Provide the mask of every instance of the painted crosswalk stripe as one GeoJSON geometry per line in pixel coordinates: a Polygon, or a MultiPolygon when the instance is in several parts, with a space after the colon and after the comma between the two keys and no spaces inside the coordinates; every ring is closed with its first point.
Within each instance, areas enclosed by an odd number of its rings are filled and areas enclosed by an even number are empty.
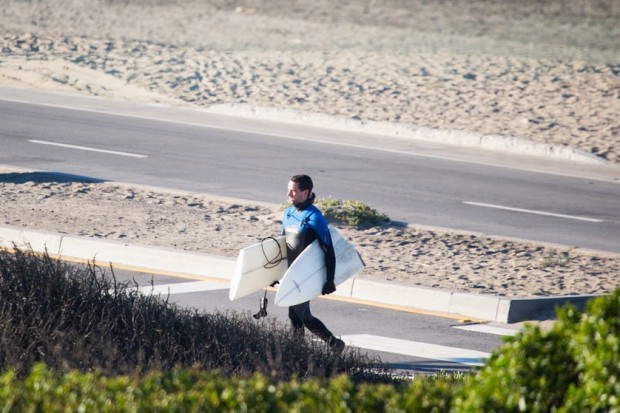
{"type": "Polygon", "coordinates": [[[455,326],[453,328],[457,329],[482,333],[498,335],[503,336],[513,336],[519,333],[519,330],[499,327],[486,324],[473,324],[475,325],[455,326]]]}
{"type": "Polygon", "coordinates": [[[432,344],[364,334],[358,335],[348,335],[340,337],[347,345],[370,350],[386,352],[423,358],[443,361],[463,364],[473,366],[482,366],[490,356],[490,353],[478,351],[432,344]]]}
{"type": "Polygon", "coordinates": [[[157,295],[178,294],[218,290],[229,289],[228,285],[222,283],[207,281],[195,281],[193,282],[179,283],[151,286],[147,286],[136,288],[140,293],[146,295],[157,295]]]}

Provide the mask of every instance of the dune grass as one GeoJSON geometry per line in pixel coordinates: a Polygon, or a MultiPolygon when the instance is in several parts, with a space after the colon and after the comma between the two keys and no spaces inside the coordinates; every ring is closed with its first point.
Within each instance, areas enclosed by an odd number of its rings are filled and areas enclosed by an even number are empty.
{"type": "Polygon", "coordinates": [[[248,313],[205,313],[175,305],[160,297],[141,295],[132,283],[120,283],[115,279],[113,270],[90,265],[72,264],[16,248],[15,251],[0,251],[0,370],[13,369],[19,373],[26,373],[37,363],[43,363],[53,369],[64,371],[74,370],[87,371],[97,370],[107,375],[132,374],[136,371],[169,371],[175,368],[197,368],[215,371],[229,376],[246,377],[258,372],[275,380],[323,378],[346,373],[353,381],[390,381],[391,377],[378,360],[351,350],[335,356],[325,345],[311,340],[295,341],[288,328],[271,319],[254,320],[248,313]]]}

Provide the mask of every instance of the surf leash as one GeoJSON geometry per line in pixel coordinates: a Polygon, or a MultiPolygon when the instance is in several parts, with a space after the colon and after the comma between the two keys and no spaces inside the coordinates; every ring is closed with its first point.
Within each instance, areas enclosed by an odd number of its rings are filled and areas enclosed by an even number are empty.
{"type": "Polygon", "coordinates": [[[266,263],[263,267],[267,269],[274,268],[280,264],[280,262],[284,260],[284,256],[280,245],[276,238],[272,237],[266,237],[261,240],[261,247],[266,263]],[[271,240],[275,242],[277,247],[277,253],[275,258],[269,258],[265,250],[264,244],[266,240],[271,240]]]}

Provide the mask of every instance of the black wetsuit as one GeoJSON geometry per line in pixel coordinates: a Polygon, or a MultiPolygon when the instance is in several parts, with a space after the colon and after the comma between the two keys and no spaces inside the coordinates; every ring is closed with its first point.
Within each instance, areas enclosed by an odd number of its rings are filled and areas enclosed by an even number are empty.
{"type": "MultiPolygon", "coordinates": [[[[314,241],[318,239],[320,245],[325,253],[326,274],[324,293],[330,293],[335,290],[334,281],[335,267],[336,263],[334,249],[326,219],[317,207],[313,205],[315,197],[313,193],[306,202],[300,204],[292,205],[283,212],[283,233],[286,237],[287,249],[287,258],[289,267],[303,250],[314,241]]],[[[329,343],[333,342],[334,336],[320,320],[312,315],[309,301],[289,307],[289,315],[294,331],[300,337],[304,336],[304,326],[320,338],[329,343]]]]}

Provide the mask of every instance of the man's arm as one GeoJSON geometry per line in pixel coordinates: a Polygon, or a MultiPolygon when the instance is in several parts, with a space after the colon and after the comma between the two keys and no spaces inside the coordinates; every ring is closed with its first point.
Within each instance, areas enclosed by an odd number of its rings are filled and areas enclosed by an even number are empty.
{"type": "Polygon", "coordinates": [[[328,245],[323,243],[320,240],[320,244],[325,254],[326,276],[326,281],[323,287],[322,292],[323,295],[332,293],[337,290],[334,282],[336,261],[334,248],[332,242],[328,245]]]}

